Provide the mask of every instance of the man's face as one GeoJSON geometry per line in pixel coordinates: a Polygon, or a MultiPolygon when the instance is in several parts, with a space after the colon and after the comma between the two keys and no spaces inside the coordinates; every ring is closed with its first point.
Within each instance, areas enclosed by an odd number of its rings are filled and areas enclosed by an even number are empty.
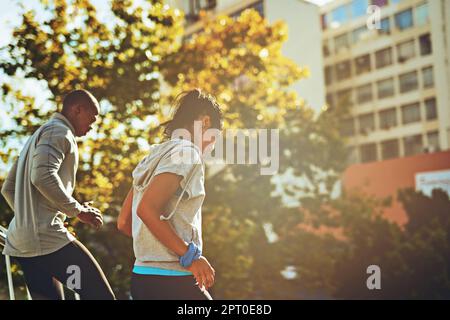
{"type": "Polygon", "coordinates": [[[94,106],[76,106],[75,109],[76,120],[74,126],[76,132],[76,136],[80,137],[85,135],[93,128],[93,124],[98,121],[99,114],[99,110],[94,106]]]}

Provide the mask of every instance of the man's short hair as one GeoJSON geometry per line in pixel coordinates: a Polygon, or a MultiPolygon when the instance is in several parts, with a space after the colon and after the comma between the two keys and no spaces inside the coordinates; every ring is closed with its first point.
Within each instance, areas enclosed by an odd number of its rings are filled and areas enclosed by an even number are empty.
{"type": "Polygon", "coordinates": [[[89,91],[83,89],[79,89],[70,92],[64,97],[62,110],[63,112],[68,110],[71,106],[76,105],[91,106],[89,107],[95,108],[99,111],[99,104],[97,100],[89,91]]]}

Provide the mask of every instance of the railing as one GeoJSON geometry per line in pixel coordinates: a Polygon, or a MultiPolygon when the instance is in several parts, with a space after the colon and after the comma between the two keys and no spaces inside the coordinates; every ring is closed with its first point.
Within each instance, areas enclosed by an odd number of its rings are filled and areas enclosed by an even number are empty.
{"type": "MultiPolygon", "coordinates": [[[[13,285],[12,273],[10,257],[8,255],[4,255],[5,259],[7,277],[8,287],[9,294],[10,300],[15,300],[14,283],[13,285]]],[[[0,225],[0,250],[1,252],[4,247],[6,242],[7,230],[7,229],[0,225]]],[[[31,300],[31,296],[29,291],[27,287],[26,286],[27,298],[29,300],[31,300]]],[[[80,298],[79,294],[75,293],[74,292],[74,296],[75,300],[79,300],[80,298]]],[[[64,292],[62,297],[63,301],[65,299],[64,292]]]]}
{"type": "MultiPolygon", "coordinates": [[[[15,300],[14,286],[13,283],[11,266],[10,257],[7,255],[5,255],[6,270],[9,293],[10,300],[15,300]]],[[[2,226],[0,226],[0,248],[2,248],[5,246],[7,229],[6,229],[2,226]]]]}

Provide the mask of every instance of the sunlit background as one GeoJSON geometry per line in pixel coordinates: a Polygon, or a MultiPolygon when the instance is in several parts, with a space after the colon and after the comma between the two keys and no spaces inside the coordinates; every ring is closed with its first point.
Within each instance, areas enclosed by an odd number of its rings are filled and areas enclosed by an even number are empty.
{"type": "MultiPolygon", "coordinates": [[[[71,220],[71,228],[95,255],[120,299],[129,299],[129,280],[133,258],[131,242],[116,231],[114,222],[131,183],[131,171],[146,153],[150,144],[162,142],[161,124],[170,117],[172,98],[187,88],[200,87],[216,96],[224,109],[226,129],[249,128],[275,128],[280,130],[280,168],[275,176],[260,176],[259,165],[233,165],[208,169],[207,194],[203,215],[205,254],[218,272],[213,294],[218,298],[260,299],[417,299],[450,299],[450,2],[446,0],[200,0],[134,1],[86,0],[23,1],[3,0],[0,15],[0,147],[0,185],[28,136],[59,107],[65,92],[82,87],[91,90],[101,103],[102,123],[80,143],[81,162],[75,196],[81,201],[93,199],[105,214],[106,225],[97,233],[71,220]],[[382,288],[370,290],[366,282],[370,265],[381,267],[382,288]]],[[[19,266],[13,265],[16,299],[26,299],[24,281],[19,266]]],[[[0,196],[0,224],[6,228],[13,214],[0,196]]],[[[0,268],[0,299],[9,299],[4,263],[0,268]]]]}

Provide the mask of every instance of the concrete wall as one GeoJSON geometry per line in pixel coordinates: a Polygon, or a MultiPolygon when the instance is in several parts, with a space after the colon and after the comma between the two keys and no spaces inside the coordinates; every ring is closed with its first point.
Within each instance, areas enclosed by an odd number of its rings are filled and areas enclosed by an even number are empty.
{"type": "Polygon", "coordinates": [[[433,0],[429,1],[431,29],[434,59],[434,71],[436,92],[438,107],[438,115],[440,131],[440,143],[443,149],[450,149],[450,2],[447,0],[433,0]]]}
{"type": "MultiPolygon", "coordinates": [[[[293,85],[293,89],[298,93],[298,96],[304,99],[308,105],[318,111],[325,103],[325,88],[323,70],[322,45],[322,38],[320,20],[319,7],[311,3],[301,0],[264,0],[264,14],[270,23],[281,20],[285,22],[288,26],[289,32],[289,38],[282,50],[283,54],[292,60],[301,67],[307,67],[310,71],[310,77],[302,80],[293,85]]],[[[218,0],[213,14],[230,14],[254,4],[258,0],[218,0]]],[[[176,0],[168,0],[167,3],[186,10],[188,7],[188,1],[176,0]]],[[[200,28],[200,24],[194,24],[187,27],[187,32],[195,32],[200,28]]]]}
{"type": "Polygon", "coordinates": [[[393,196],[392,206],[384,210],[384,216],[393,222],[403,225],[407,222],[407,216],[401,204],[396,198],[397,190],[405,188],[415,188],[415,173],[445,170],[450,169],[450,151],[428,154],[423,154],[411,157],[401,158],[365,164],[356,164],[347,168],[342,177],[342,184],[344,189],[348,192],[356,191],[381,198],[393,196]]]}
{"type": "Polygon", "coordinates": [[[302,80],[295,84],[293,87],[301,98],[305,99],[306,103],[317,111],[325,104],[325,90],[323,70],[322,41],[319,7],[313,4],[299,0],[265,0],[264,6],[266,17],[270,23],[279,20],[283,20],[288,26],[289,37],[282,50],[283,54],[296,62],[296,64],[302,67],[307,67],[310,71],[310,77],[302,80]]]}

